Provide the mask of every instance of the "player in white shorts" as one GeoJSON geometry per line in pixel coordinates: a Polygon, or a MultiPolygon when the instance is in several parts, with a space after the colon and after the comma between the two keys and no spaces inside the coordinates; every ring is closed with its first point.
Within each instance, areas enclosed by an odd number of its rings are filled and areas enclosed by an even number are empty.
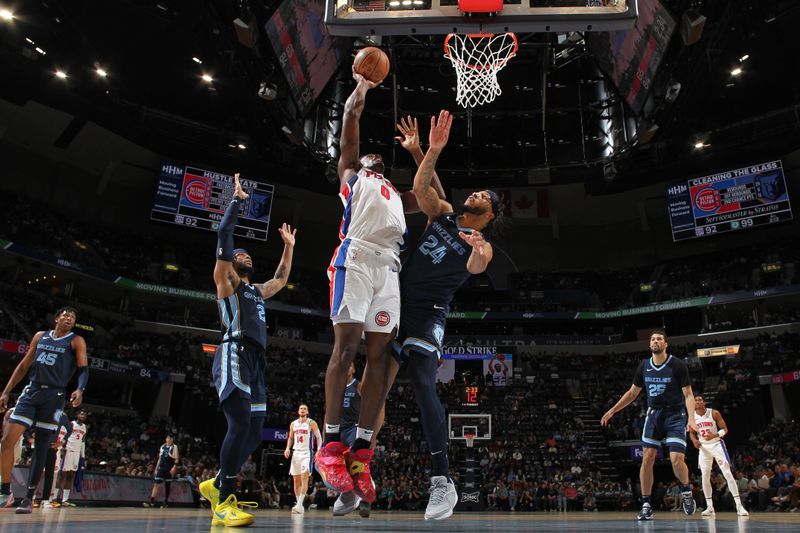
{"type": "Polygon", "coordinates": [[[356,491],[357,495],[368,502],[374,501],[375,493],[369,466],[373,453],[369,448],[378,418],[390,386],[391,357],[388,350],[390,341],[395,336],[400,317],[399,254],[405,243],[407,230],[404,213],[420,211],[412,190],[401,194],[384,175],[384,163],[380,155],[368,154],[361,157],[359,151],[360,134],[359,123],[367,92],[378,85],[353,72],[357,85],[345,104],[340,141],[338,172],[340,183],[339,195],[344,205],[344,212],[339,231],[340,244],[335,250],[329,268],[331,317],[334,331],[334,346],[325,376],[325,424],[324,445],[317,456],[316,467],[327,487],[338,492],[356,491]],[[366,338],[367,364],[363,375],[361,408],[356,439],[353,450],[342,444],[340,432],[341,407],[349,369],[363,334],[366,338]]]}
{"type": "Polygon", "coordinates": [[[303,502],[308,490],[308,480],[311,473],[312,459],[312,450],[315,444],[318,452],[321,445],[321,436],[317,423],[308,417],[308,408],[306,404],[300,404],[298,411],[299,418],[291,423],[287,440],[287,444],[284,455],[287,459],[291,455],[290,474],[293,478],[295,495],[297,502],[292,509],[292,513],[303,514],[304,510],[303,502]]]}
{"type": "Polygon", "coordinates": [[[81,410],[77,416],[77,420],[71,421],[72,431],[66,442],[66,449],[62,457],[60,449],[57,465],[61,465],[58,484],[62,491],[63,495],[61,503],[63,507],[75,506],[69,502],[70,491],[74,481],[75,475],[79,467],[80,460],[85,457],[85,439],[87,431],[87,427],[85,423],[87,418],[87,411],[81,410]]]}
{"type": "Polygon", "coordinates": [[[738,490],[737,482],[731,470],[730,459],[723,438],[728,432],[727,426],[720,412],[707,407],[702,396],[695,395],[695,423],[697,427],[697,433],[691,431],[690,436],[695,446],[699,451],[698,461],[701,472],[702,486],[707,506],[701,516],[713,516],[715,512],[713,505],[711,475],[715,459],[727,482],[728,488],[734,499],[738,516],[748,516],[749,514],[742,504],[738,490]]]}

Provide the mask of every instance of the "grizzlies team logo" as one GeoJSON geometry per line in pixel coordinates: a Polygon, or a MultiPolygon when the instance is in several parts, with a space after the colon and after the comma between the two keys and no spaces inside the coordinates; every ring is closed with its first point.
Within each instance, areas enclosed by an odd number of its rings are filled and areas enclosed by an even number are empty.
{"type": "Polygon", "coordinates": [[[443,328],[440,324],[436,324],[433,329],[432,333],[434,338],[439,346],[441,346],[443,342],[444,333],[444,329],[443,328]]]}
{"type": "Polygon", "coordinates": [[[378,326],[383,327],[387,326],[390,321],[390,315],[384,311],[379,311],[375,316],[375,321],[378,326]]]}

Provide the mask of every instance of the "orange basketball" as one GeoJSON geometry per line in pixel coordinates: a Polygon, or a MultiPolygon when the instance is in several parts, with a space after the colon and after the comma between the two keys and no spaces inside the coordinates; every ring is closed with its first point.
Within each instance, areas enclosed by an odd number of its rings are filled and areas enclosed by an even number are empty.
{"type": "Polygon", "coordinates": [[[365,47],[358,52],[354,60],[353,65],[354,71],[370,81],[378,83],[382,82],[389,73],[390,63],[387,54],[380,49],[375,47],[365,47]]]}

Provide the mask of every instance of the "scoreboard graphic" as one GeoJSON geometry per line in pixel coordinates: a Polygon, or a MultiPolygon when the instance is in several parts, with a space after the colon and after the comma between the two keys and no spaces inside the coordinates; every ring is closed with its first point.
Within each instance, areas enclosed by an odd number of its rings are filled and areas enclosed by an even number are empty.
{"type": "Polygon", "coordinates": [[[791,220],[793,217],[781,161],[772,161],[671,184],[667,187],[667,201],[674,242],[734,231],[791,220]]]}
{"type": "MultiPolygon", "coordinates": [[[[193,166],[166,162],[162,165],[151,216],[153,220],[208,230],[215,232],[233,195],[234,187],[233,176],[193,166]]],[[[264,241],[267,240],[274,186],[246,179],[240,179],[242,186],[249,196],[241,205],[238,222],[233,235],[264,241]]]]}

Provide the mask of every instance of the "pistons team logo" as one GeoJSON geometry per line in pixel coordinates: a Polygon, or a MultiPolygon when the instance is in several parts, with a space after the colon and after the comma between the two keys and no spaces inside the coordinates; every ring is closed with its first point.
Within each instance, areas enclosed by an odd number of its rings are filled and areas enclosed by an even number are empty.
{"type": "Polygon", "coordinates": [[[376,314],[375,319],[376,324],[381,327],[384,327],[388,325],[390,321],[390,316],[386,311],[381,311],[376,314]]]}
{"type": "Polygon", "coordinates": [[[188,183],[185,188],[185,195],[188,200],[196,204],[203,204],[205,199],[206,191],[206,183],[200,180],[193,180],[188,183]]]}
{"type": "Polygon", "coordinates": [[[713,189],[709,188],[703,188],[695,196],[695,205],[701,210],[705,212],[710,212],[719,208],[721,204],[719,193],[713,189]]]}

